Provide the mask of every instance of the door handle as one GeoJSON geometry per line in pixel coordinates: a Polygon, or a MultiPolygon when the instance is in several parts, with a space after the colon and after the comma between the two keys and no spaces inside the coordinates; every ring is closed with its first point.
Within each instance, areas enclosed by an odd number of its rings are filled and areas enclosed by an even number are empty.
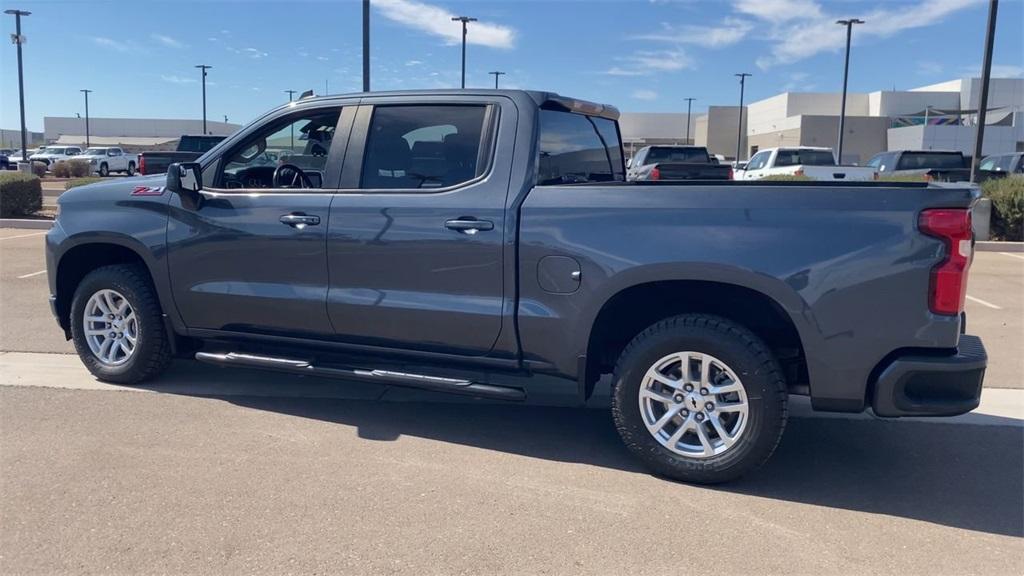
{"type": "Polygon", "coordinates": [[[308,226],[320,225],[320,217],[315,215],[309,215],[302,213],[292,213],[283,215],[279,219],[281,223],[298,229],[302,229],[308,226]]]}
{"type": "Polygon", "coordinates": [[[493,221],[462,218],[445,221],[445,227],[449,229],[459,231],[471,235],[475,234],[479,231],[493,230],[494,226],[493,221]]]}

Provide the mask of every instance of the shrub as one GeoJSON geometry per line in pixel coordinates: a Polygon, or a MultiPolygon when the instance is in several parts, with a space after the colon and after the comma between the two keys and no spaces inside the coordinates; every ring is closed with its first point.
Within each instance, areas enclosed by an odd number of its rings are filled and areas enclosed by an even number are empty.
{"type": "Polygon", "coordinates": [[[991,200],[992,204],[991,231],[993,238],[1010,241],[1024,241],[1024,176],[1008,176],[1004,178],[986,180],[981,186],[983,195],[991,200]]]}
{"type": "Polygon", "coordinates": [[[31,169],[33,174],[40,178],[45,177],[47,170],[47,165],[43,162],[33,161],[31,164],[31,169]]]}
{"type": "Polygon", "coordinates": [[[40,210],[42,206],[42,192],[41,181],[37,176],[16,172],[2,172],[0,176],[0,217],[9,218],[31,215],[40,210]]]}
{"type": "Polygon", "coordinates": [[[66,182],[64,187],[65,191],[75,187],[91,184],[103,180],[103,178],[96,176],[88,176],[73,179],[66,182]]]}
{"type": "Polygon", "coordinates": [[[89,176],[91,173],[90,165],[87,161],[83,160],[72,159],[67,161],[66,162],[68,169],[68,177],[79,178],[89,176]]]}
{"type": "Polygon", "coordinates": [[[59,178],[68,178],[70,175],[69,164],[65,161],[57,161],[53,166],[51,171],[53,176],[59,178]]]}
{"type": "Polygon", "coordinates": [[[814,179],[808,176],[804,175],[795,175],[778,174],[774,175],[770,175],[765,177],[759,180],[768,181],[813,181],[814,179]]]}

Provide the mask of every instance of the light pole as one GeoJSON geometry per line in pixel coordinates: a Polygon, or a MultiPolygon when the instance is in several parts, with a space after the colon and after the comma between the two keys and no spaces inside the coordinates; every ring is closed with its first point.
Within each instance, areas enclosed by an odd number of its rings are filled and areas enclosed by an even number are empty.
{"type": "Polygon", "coordinates": [[[976,182],[976,174],[982,158],[984,129],[987,114],[988,94],[991,74],[992,58],[998,6],[998,0],[990,0],[985,46],[982,69],[982,83],[978,108],[978,119],[975,138],[975,147],[971,165],[970,183],[976,182]]]}
{"type": "Polygon", "coordinates": [[[363,0],[362,6],[363,42],[362,62],[363,66],[363,92],[370,92],[370,0],[363,0]]]}
{"type": "Polygon", "coordinates": [[[461,88],[465,89],[466,63],[466,49],[467,27],[467,23],[477,21],[477,19],[475,18],[464,16],[451,17],[451,21],[458,21],[462,23],[462,56],[461,79],[461,88]]]}
{"type": "Polygon", "coordinates": [[[90,148],[90,137],[89,114],[89,94],[93,90],[85,89],[79,90],[84,94],[85,98],[85,124],[86,148],[90,148]]]}
{"type": "MultiPolygon", "coordinates": [[[[290,135],[290,147],[294,153],[294,123],[292,123],[290,127],[291,130],[290,135]]],[[[288,94],[289,98],[289,102],[292,102],[294,93],[298,91],[295,90],[284,90],[284,92],[288,94]]]]}
{"type": "Polygon", "coordinates": [[[203,135],[207,134],[206,105],[206,84],[207,70],[212,68],[212,66],[201,64],[194,67],[201,69],[202,73],[202,111],[203,131],[203,135]]]}
{"type": "Polygon", "coordinates": [[[507,73],[500,71],[492,71],[488,73],[494,76],[495,85],[495,89],[499,89],[499,76],[505,75],[507,73]]]}
{"type": "Polygon", "coordinates": [[[838,164],[842,164],[842,156],[844,135],[845,119],[845,109],[847,94],[847,89],[849,65],[850,51],[853,25],[858,24],[863,24],[864,20],[855,19],[837,20],[837,24],[846,26],[846,47],[841,108],[839,124],[839,132],[836,156],[836,160],[838,164]]]}
{"type": "Polygon", "coordinates": [[[16,25],[16,33],[12,40],[17,46],[18,77],[19,81],[20,123],[21,136],[22,162],[28,162],[27,153],[27,133],[25,119],[24,88],[23,75],[22,46],[27,39],[21,34],[21,16],[29,16],[32,12],[14,9],[7,9],[4,14],[15,15],[16,25]]]}
{"type": "Polygon", "coordinates": [[[740,87],[739,118],[737,138],[736,149],[736,156],[735,161],[740,162],[741,143],[743,128],[743,107],[745,83],[745,78],[753,75],[749,73],[738,73],[733,75],[740,78],[740,87]]]}
{"type": "Polygon", "coordinates": [[[691,145],[690,136],[691,112],[692,102],[696,98],[689,97],[685,99],[688,105],[686,120],[687,124],[686,131],[686,143],[691,145]]]}

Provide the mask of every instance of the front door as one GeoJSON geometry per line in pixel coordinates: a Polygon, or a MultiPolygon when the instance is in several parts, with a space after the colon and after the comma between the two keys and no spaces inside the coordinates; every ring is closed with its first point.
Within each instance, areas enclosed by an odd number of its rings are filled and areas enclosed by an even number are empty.
{"type": "Polygon", "coordinates": [[[491,350],[502,329],[505,298],[511,297],[504,268],[506,249],[514,245],[507,236],[505,207],[515,138],[516,110],[506,100],[475,97],[431,100],[419,98],[415,104],[403,104],[400,99],[361,108],[354,123],[339,192],[332,203],[328,242],[330,284],[327,309],[339,339],[351,343],[464,355],[485,355],[491,350]],[[500,163],[492,161],[497,141],[507,153],[500,163]]]}
{"type": "Polygon", "coordinates": [[[168,262],[175,303],[188,328],[292,336],[330,336],[333,332],[325,310],[327,287],[326,235],[329,222],[329,208],[341,161],[334,137],[342,115],[340,105],[326,108],[306,106],[279,115],[252,129],[218,159],[204,167],[204,189],[198,202],[175,196],[171,201],[168,235],[168,262]]]}

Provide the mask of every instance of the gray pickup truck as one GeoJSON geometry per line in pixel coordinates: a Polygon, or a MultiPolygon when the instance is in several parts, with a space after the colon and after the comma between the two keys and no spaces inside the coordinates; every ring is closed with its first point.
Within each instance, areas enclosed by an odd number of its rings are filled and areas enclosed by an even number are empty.
{"type": "Polygon", "coordinates": [[[612,418],[627,446],[654,471],[667,477],[705,483],[730,480],[764,463],[783,435],[789,395],[805,395],[819,411],[861,412],[869,407],[879,416],[948,416],[977,407],[987,358],[979,338],[964,334],[963,306],[972,246],[970,207],[978,195],[976,188],[922,184],[720,183],[626,182],[616,109],[543,92],[461,90],[359,94],[305,99],[269,112],[192,163],[174,164],[166,176],[104,182],[72,189],[61,196],[59,218],[46,237],[50,298],[55,317],[88,369],[101,380],[133,385],[159,375],[173,357],[298,374],[420,388],[518,402],[539,391],[566,391],[568,401],[585,404],[603,375],[610,375],[612,418]]]}
{"type": "Polygon", "coordinates": [[[703,180],[733,180],[733,168],[729,165],[719,164],[716,158],[709,153],[706,147],[698,146],[689,146],[664,145],[642,147],[627,163],[627,180],[634,181],[703,180]]]}

